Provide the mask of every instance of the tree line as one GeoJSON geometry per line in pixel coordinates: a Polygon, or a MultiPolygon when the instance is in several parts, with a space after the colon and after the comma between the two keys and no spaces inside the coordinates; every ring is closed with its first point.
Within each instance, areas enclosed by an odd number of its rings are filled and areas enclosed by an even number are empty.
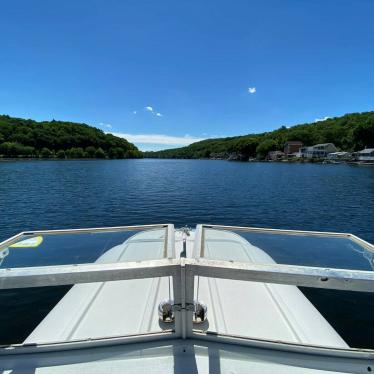
{"type": "Polygon", "coordinates": [[[237,159],[246,160],[250,158],[256,158],[261,159],[265,158],[269,151],[283,151],[285,142],[290,141],[301,141],[305,146],[309,146],[322,143],[334,143],[339,150],[351,152],[374,147],[374,112],[365,112],[348,114],[340,117],[330,118],[322,121],[297,125],[290,128],[283,126],[276,130],[259,134],[249,134],[249,135],[215,139],[209,139],[194,143],[185,147],[153,152],[145,152],[143,157],[158,158],[185,158],[189,159],[210,158],[228,158],[235,154],[237,159]]]}
{"type": "Polygon", "coordinates": [[[101,130],[86,124],[51,120],[53,121],[48,121],[38,122],[28,119],[13,118],[7,115],[0,115],[0,157],[39,158],[57,158],[61,159],[70,158],[109,158],[113,159],[134,158],[141,158],[142,154],[135,145],[122,138],[117,137],[111,134],[106,134],[101,130]]]}

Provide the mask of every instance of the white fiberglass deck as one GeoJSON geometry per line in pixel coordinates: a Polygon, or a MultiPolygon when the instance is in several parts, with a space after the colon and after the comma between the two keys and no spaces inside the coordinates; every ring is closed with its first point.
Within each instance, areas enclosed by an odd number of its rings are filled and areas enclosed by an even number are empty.
{"type": "MultiPolygon", "coordinates": [[[[295,286],[291,286],[199,277],[199,282],[195,282],[195,289],[199,283],[198,297],[208,305],[208,321],[194,328],[226,334],[297,343],[346,348],[346,344],[336,332],[314,307],[295,286]]],[[[159,302],[169,298],[169,278],[160,278],[107,282],[75,285],[27,338],[25,343],[41,343],[127,335],[161,331],[172,326],[159,323],[157,310],[159,302]]],[[[214,259],[258,263],[272,263],[272,259],[260,249],[250,244],[240,236],[227,231],[209,230],[205,239],[205,257],[214,259]]],[[[162,258],[164,250],[162,236],[164,231],[160,230],[160,243],[149,239],[149,231],[137,234],[121,245],[114,247],[96,261],[103,263],[133,261],[162,258]]],[[[182,233],[177,231],[175,235],[176,258],[182,251],[182,233]]],[[[194,241],[194,231],[187,238],[187,257],[192,257],[194,241]]],[[[156,237],[153,229],[152,238],[156,237]]]]}
{"type": "MultiPolygon", "coordinates": [[[[157,311],[159,301],[168,297],[168,278],[156,278],[152,279],[144,279],[96,283],[80,284],[74,286],[47,316],[26,340],[25,342],[51,342],[135,334],[143,332],[160,330],[157,311]]],[[[162,258],[164,250],[164,229],[142,231],[120,245],[114,247],[101,256],[96,262],[103,263],[138,261],[162,258]],[[158,236],[160,238],[158,242],[154,238],[158,236]]]]}
{"type": "Polygon", "coordinates": [[[301,373],[306,374],[343,373],[367,373],[370,364],[369,360],[359,365],[353,360],[348,358],[339,360],[341,369],[334,368],[334,363],[331,359],[316,355],[311,356],[300,354],[293,354],[279,350],[274,350],[234,346],[229,344],[220,344],[190,340],[173,340],[164,342],[121,345],[91,349],[80,349],[75,351],[28,354],[19,357],[10,355],[4,358],[0,357],[0,373],[7,374],[97,374],[148,373],[169,374],[211,374],[215,373],[240,374],[253,373],[260,374],[292,374],[301,373]]]}
{"type": "MultiPolygon", "coordinates": [[[[340,347],[347,347],[346,344],[297,287],[292,286],[209,278],[201,278],[199,295],[206,303],[210,312],[209,329],[220,333],[266,339],[298,343],[340,347]]],[[[270,256],[260,249],[248,243],[244,238],[232,232],[215,230],[207,230],[205,240],[205,257],[213,259],[264,264],[274,263],[270,256]]]]}

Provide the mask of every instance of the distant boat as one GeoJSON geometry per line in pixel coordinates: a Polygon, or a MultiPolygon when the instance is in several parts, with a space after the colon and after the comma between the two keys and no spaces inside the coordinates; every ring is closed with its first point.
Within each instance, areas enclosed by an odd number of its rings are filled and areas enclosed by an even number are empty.
{"type": "Polygon", "coordinates": [[[330,160],[325,160],[321,163],[326,164],[343,164],[347,162],[343,161],[333,160],[332,159],[330,160]]]}
{"type": "Polygon", "coordinates": [[[362,161],[352,161],[350,162],[347,163],[351,165],[362,166],[374,166],[374,162],[362,161]]]}

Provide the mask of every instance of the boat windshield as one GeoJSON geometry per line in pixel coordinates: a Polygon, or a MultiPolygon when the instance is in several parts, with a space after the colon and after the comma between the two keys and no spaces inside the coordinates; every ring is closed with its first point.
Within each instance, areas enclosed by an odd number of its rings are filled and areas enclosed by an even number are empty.
{"type": "Polygon", "coordinates": [[[272,263],[326,268],[373,271],[374,267],[374,246],[351,234],[279,230],[252,228],[246,228],[215,226],[203,226],[203,242],[201,246],[201,256],[210,259],[244,262],[272,263]]]}
{"type": "Polygon", "coordinates": [[[324,283],[330,282],[332,277],[341,277],[348,284],[363,275],[367,276],[374,270],[374,246],[367,242],[351,234],[314,232],[206,225],[201,225],[200,230],[200,240],[195,252],[198,257],[219,262],[218,266],[224,263],[230,263],[235,268],[239,268],[245,264],[254,271],[289,273],[296,271],[300,277],[306,276],[297,286],[279,285],[275,275],[270,283],[241,282],[202,276],[196,282],[195,297],[207,300],[208,310],[214,308],[218,317],[209,325],[209,330],[225,334],[230,333],[254,337],[259,337],[306,343],[321,344],[339,344],[339,336],[342,344],[350,347],[374,349],[374,309],[373,298],[374,282],[364,290],[340,287],[334,289],[322,287],[324,283]],[[240,307],[230,302],[219,310],[218,304],[234,298],[241,299],[240,307]],[[313,273],[321,275],[317,284],[307,277],[313,273]]]}
{"type": "Polygon", "coordinates": [[[356,348],[374,349],[374,306],[373,301],[374,283],[373,262],[374,246],[351,234],[296,231],[208,225],[198,225],[193,231],[186,227],[175,231],[173,224],[90,229],[24,232],[1,244],[0,289],[0,306],[4,312],[0,314],[0,344],[52,344],[56,342],[91,341],[102,339],[149,339],[177,337],[203,339],[246,339],[343,349],[356,348]]]}
{"type": "Polygon", "coordinates": [[[168,225],[152,225],[137,227],[123,227],[92,229],[64,230],[27,232],[19,234],[11,240],[5,241],[0,247],[0,268],[11,268],[62,265],[90,263],[98,262],[103,263],[160,259],[167,256],[167,237],[168,225]]]}

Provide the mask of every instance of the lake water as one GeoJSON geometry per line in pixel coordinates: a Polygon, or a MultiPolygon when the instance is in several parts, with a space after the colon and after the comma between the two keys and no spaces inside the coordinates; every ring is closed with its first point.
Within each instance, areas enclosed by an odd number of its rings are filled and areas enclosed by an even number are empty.
{"type": "Polygon", "coordinates": [[[363,167],[339,165],[290,164],[280,163],[248,163],[201,160],[144,160],[0,162],[0,241],[22,230],[126,225],[170,222],[178,226],[205,223],[311,230],[352,232],[373,243],[374,237],[374,167],[363,167]]]}
{"type": "MultiPolygon", "coordinates": [[[[200,160],[146,160],[39,161],[0,162],[0,241],[24,230],[110,226],[158,223],[174,223],[176,227],[201,223],[326,231],[351,232],[374,244],[374,167],[365,166],[271,163],[247,163],[200,160]]],[[[349,292],[325,291],[314,289],[302,290],[350,345],[374,348],[374,301],[372,295],[349,292]]],[[[37,323],[66,291],[66,286],[48,292],[44,289],[23,290],[22,301],[16,291],[1,291],[0,296],[0,308],[12,312],[10,316],[2,312],[0,319],[0,342],[16,341],[27,336],[27,331],[37,323]],[[32,303],[40,305],[38,310],[29,310],[32,303]]]]}

